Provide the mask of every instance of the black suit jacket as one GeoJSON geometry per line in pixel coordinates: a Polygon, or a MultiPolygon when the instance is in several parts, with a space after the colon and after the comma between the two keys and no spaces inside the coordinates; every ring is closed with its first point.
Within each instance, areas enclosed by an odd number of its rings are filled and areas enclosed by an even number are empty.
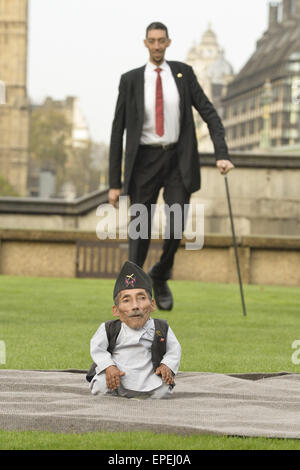
{"type": "MultiPolygon", "coordinates": [[[[223,125],[215,109],[204,93],[191,67],[181,62],[168,61],[180,95],[180,134],[177,149],[179,166],[184,185],[190,194],[200,188],[200,168],[192,106],[198,111],[203,120],[207,123],[214,146],[216,159],[229,159],[227,146],[225,140],[225,134],[223,125]]],[[[123,135],[126,128],[125,162],[124,169],[124,194],[128,194],[131,176],[139,145],[143,125],[144,113],[144,76],[145,66],[123,73],[120,81],[118,98],[112,128],[110,145],[109,166],[109,182],[110,188],[121,188],[121,176],[123,141],[123,135]]]]}

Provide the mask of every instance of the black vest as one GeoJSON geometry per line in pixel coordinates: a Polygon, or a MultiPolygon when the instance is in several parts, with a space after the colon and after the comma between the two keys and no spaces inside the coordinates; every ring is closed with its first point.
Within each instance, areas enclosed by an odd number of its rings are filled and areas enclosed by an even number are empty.
{"type": "MultiPolygon", "coordinates": [[[[155,332],[153,341],[151,349],[153,366],[153,370],[155,371],[159,365],[166,351],[166,345],[168,328],[168,324],[166,320],[160,319],[154,319],[155,328],[155,332]]],[[[108,340],[109,344],[107,349],[112,355],[121,327],[121,322],[118,318],[117,320],[110,320],[105,323],[105,327],[108,340]]],[[[97,364],[93,363],[91,367],[86,376],[86,380],[90,383],[96,373],[97,364]]]]}

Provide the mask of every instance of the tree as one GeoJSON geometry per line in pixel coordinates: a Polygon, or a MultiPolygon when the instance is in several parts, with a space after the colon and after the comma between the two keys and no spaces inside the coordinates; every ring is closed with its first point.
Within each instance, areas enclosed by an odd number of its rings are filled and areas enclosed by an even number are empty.
{"type": "Polygon", "coordinates": [[[71,142],[71,126],[64,115],[59,111],[52,108],[40,107],[32,109],[30,122],[29,145],[30,157],[40,170],[50,170],[55,172],[56,176],[56,192],[58,192],[65,179],[65,169],[68,156],[68,152],[71,142]]]}
{"type": "Polygon", "coordinates": [[[14,189],[8,181],[0,174],[0,197],[10,197],[8,196],[18,197],[19,195],[14,189]]]}
{"type": "Polygon", "coordinates": [[[31,113],[29,143],[30,159],[36,170],[48,170],[55,173],[56,181],[55,197],[65,197],[71,193],[78,197],[98,189],[100,182],[100,174],[107,174],[107,146],[104,144],[96,144],[89,140],[83,141],[72,141],[72,125],[68,120],[67,115],[63,109],[59,109],[44,105],[33,109],[31,113]]]}
{"type": "Polygon", "coordinates": [[[92,167],[91,151],[92,145],[92,141],[87,141],[84,146],[73,147],[70,151],[69,160],[66,173],[68,182],[72,183],[76,193],[76,196],[79,197],[92,191],[97,189],[99,185],[99,174],[100,172],[92,167]]]}

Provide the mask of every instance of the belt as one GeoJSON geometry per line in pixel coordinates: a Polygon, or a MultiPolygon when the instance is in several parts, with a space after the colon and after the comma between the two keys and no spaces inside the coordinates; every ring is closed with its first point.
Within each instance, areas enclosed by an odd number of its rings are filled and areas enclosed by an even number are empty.
{"type": "Polygon", "coordinates": [[[143,148],[147,149],[148,148],[154,148],[158,149],[167,150],[174,148],[177,146],[177,143],[172,143],[170,144],[161,144],[163,145],[157,144],[141,144],[140,147],[143,148]]]}

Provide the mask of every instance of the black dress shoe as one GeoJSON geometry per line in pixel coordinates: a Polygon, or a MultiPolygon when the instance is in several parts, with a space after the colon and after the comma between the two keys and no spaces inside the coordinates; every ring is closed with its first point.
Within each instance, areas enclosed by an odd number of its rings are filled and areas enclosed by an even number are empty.
{"type": "Polygon", "coordinates": [[[173,306],[173,300],[172,293],[167,283],[167,281],[162,280],[158,280],[152,277],[152,273],[151,268],[148,273],[152,280],[153,286],[154,296],[157,306],[160,310],[172,310],[173,306]]]}

